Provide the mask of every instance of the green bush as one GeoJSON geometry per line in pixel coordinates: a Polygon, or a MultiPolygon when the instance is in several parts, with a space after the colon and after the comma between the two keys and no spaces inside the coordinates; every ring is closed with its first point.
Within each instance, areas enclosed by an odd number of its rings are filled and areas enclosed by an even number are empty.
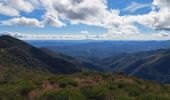
{"type": "Polygon", "coordinates": [[[19,95],[16,89],[15,90],[15,86],[7,83],[8,84],[0,85],[0,100],[17,100],[14,98],[18,97],[19,99],[19,95]]]}
{"type": "Polygon", "coordinates": [[[80,91],[76,90],[62,90],[58,92],[57,97],[58,95],[58,100],[85,100],[85,97],[80,91]]]}
{"type": "Polygon", "coordinates": [[[20,94],[20,95],[25,96],[27,96],[29,92],[35,88],[35,87],[31,82],[27,81],[22,81],[24,82],[21,82],[17,89],[18,89],[18,90],[20,94]]]}
{"type": "Polygon", "coordinates": [[[23,99],[27,98],[28,94],[33,88],[34,86],[29,82],[27,83],[26,81],[22,82],[24,81],[21,81],[17,82],[13,82],[2,85],[0,85],[0,100],[25,100],[23,99]]]}
{"type": "MultiPolygon", "coordinates": [[[[55,91],[46,91],[46,92],[42,94],[39,98],[39,100],[58,100],[57,97],[57,92],[55,91]]],[[[64,100],[66,99],[61,99],[64,100]]]]}
{"type": "Polygon", "coordinates": [[[122,89],[126,86],[125,85],[124,83],[117,83],[117,88],[122,89]]]}
{"type": "MultiPolygon", "coordinates": [[[[112,77],[112,74],[108,73],[103,73],[101,74],[103,78],[104,79],[108,79],[112,77]]],[[[113,80],[114,82],[114,77],[113,80]]]]}
{"type": "Polygon", "coordinates": [[[143,95],[139,97],[139,100],[170,100],[170,97],[162,96],[161,96],[158,94],[150,94],[152,93],[144,95],[143,95]]]}
{"type": "Polygon", "coordinates": [[[117,86],[117,84],[113,83],[115,82],[109,81],[106,86],[107,86],[108,89],[114,91],[118,89],[117,86]]]}
{"type": "Polygon", "coordinates": [[[143,91],[136,85],[134,84],[127,84],[129,83],[125,84],[124,89],[127,93],[128,91],[129,96],[132,97],[136,97],[142,94],[143,91]]]}
{"type": "Polygon", "coordinates": [[[52,84],[56,83],[58,79],[57,78],[53,76],[54,77],[48,77],[47,80],[52,84]]]}
{"type": "Polygon", "coordinates": [[[105,100],[105,99],[108,95],[108,91],[105,87],[101,86],[87,86],[82,88],[81,87],[81,92],[85,95],[88,100],[105,100]]]}
{"type": "Polygon", "coordinates": [[[70,85],[70,86],[77,87],[78,86],[78,82],[70,78],[63,78],[59,80],[58,79],[58,83],[61,88],[64,88],[70,85]]]}
{"type": "Polygon", "coordinates": [[[71,91],[73,90],[68,90],[62,89],[64,90],[56,91],[48,91],[43,94],[39,99],[42,100],[86,100],[84,95],[82,94],[80,94],[82,93],[77,90],[71,91]]]}

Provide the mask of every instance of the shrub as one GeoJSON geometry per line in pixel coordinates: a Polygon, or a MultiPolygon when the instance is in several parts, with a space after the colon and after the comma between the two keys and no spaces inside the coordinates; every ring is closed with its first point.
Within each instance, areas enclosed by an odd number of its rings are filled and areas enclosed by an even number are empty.
{"type": "Polygon", "coordinates": [[[43,100],[85,100],[85,96],[82,94],[80,94],[82,93],[77,90],[68,90],[62,89],[64,90],[56,91],[47,91],[38,99],[43,100]]]}
{"type": "MultiPolygon", "coordinates": [[[[103,79],[108,79],[112,77],[112,74],[108,73],[103,73],[105,74],[102,74],[103,79]]],[[[114,80],[114,79],[113,78],[113,80],[114,80]]]]}
{"type": "Polygon", "coordinates": [[[118,89],[116,84],[114,82],[110,81],[107,83],[107,87],[108,89],[113,91],[118,89]]]}
{"type": "Polygon", "coordinates": [[[134,84],[129,84],[127,83],[125,87],[125,89],[129,94],[130,98],[131,96],[133,97],[140,96],[138,95],[142,94],[142,90],[137,86],[134,84]]]}
{"type": "MultiPolygon", "coordinates": [[[[46,92],[42,94],[39,98],[39,100],[57,100],[57,92],[55,91],[46,91],[46,92]]],[[[60,99],[63,100],[67,100],[65,99],[60,99]]]]}
{"type": "Polygon", "coordinates": [[[94,100],[105,100],[105,99],[108,95],[108,91],[105,87],[101,86],[87,86],[82,88],[81,87],[81,92],[85,95],[88,100],[90,99],[91,100],[91,99],[94,100]]]}
{"type": "Polygon", "coordinates": [[[60,90],[57,95],[58,99],[59,100],[85,100],[85,97],[80,91],[76,90],[60,90]]]}
{"type": "Polygon", "coordinates": [[[20,100],[22,100],[19,98],[22,98],[22,96],[20,96],[19,92],[18,94],[18,90],[16,90],[16,86],[11,84],[7,83],[8,84],[0,85],[0,100],[18,100],[15,98],[17,98],[20,100]]]}
{"type": "Polygon", "coordinates": [[[63,78],[62,77],[50,76],[52,77],[47,77],[47,80],[52,84],[57,83],[57,82],[59,78],[63,78]]]}
{"type": "Polygon", "coordinates": [[[117,88],[121,89],[125,87],[125,84],[123,83],[117,83],[117,88]]]}
{"type": "Polygon", "coordinates": [[[24,82],[21,82],[18,88],[17,88],[20,94],[20,95],[24,96],[28,96],[28,93],[36,87],[32,84],[33,83],[26,81],[22,81],[24,82]]]}
{"type": "Polygon", "coordinates": [[[157,94],[150,94],[152,93],[140,96],[138,100],[170,100],[170,97],[162,96],[161,96],[157,94]]]}
{"type": "Polygon", "coordinates": [[[58,79],[58,83],[60,87],[64,88],[68,86],[68,85],[76,87],[78,86],[78,82],[70,78],[64,78],[59,80],[58,79]]]}

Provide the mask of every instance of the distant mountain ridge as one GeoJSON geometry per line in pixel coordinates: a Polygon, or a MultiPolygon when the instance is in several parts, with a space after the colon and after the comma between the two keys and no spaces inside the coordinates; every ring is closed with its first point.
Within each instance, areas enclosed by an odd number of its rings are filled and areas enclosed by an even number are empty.
{"type": "Polygon", "coordinates": [[[75,57],[79,59],[88,60],[92,62],[92,63],[96,63],[100,60],[104,58],[112,56],[116,56],[123,53],[135,53],[145,51],[147,51],[159,49],[169,49],[170,47],[170,41],[166,40],[168,41],[84,41],[86,40],[78,41],[62,41],[56,40],[58,41],[52,40],[40,40],[42,41],[37,40],[33,41],[33,40],[31,41],[26,41],[29,43],[35,46],[40,47],[44,47],[49,49],[53,51],[59,52],[70,56],[75,57]]]}

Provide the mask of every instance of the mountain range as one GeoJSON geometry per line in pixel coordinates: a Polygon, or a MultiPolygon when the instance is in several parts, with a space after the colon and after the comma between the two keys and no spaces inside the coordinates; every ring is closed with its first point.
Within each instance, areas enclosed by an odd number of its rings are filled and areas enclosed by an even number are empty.
{"type": "Polygon", "coordinates": [[[112,56],[116,56],[121,54],[124,53],[129,53],[131,54],[139,52],[148,51],[159,49],[169,49],[170,47],[170,41],[102,41],[84,40],[80,41],[76,40],[59,41],[51,40],[40,40],[42,41],[37,40],[34,40],[30,41],[25,41],[37,47],[43,47],[51,50],[54,51],[62,53],[76,58],[81,59],[95,63],[102,59],[112,56]]]}
{"type": "MultiPolygon", "coordinates": [[[[65,74],[71,73],[80,72],[84,70],[90,70],[104,72],[112,72],[110,73],[118,72],[122,72],[126,74],[131,76],[135,76],[139,77],[143,79],[152,80],[163,83],[170,83],[170,62],[169,64],[170,58],[170,49],[162,49],[148,51],[138,52],[134,50],[132,51],[138,53],[133,53],[130,50],[129,53],[125,52],[126,53],[120,53],[121,51],[115,55],[110,53],[110,57],[104,57],[103,59],[103,56],[99,59],[95,59],[91,62],[91,58],[87,59],[80,58],[78,57],[73,57],[60,53],[55,51],[58,51],[47,47],[40,47],[38,48],[18,39],[8,36],[1,36],[0,39],[0,64],[1,66],[8,65],[17,65],[24,66],[27,68],[33,68],[33,69],[45,71],[55,73],[55,74],[60,73],[67,73],[65,74]]],[[[100,58],[100,54],[101,55],[106,55],[101,52],[107,52],[106,48],[101,49],[97,49],[98,45],[96,48],[89,44],[87,47],[92,47],[96,49],[97,50],[100,50],[101,54],[97,51],[96,51],[97,53],[93,56],[98,55],[100,58]]],[[[70,46],[66,46],[66,50],[69,50],[70,46]]],[[[80,47],[82,53],[83,49],[86,49],[80,47]]],[[[70,49],[70,52],[72,52],[72,49],[70,49]]],[[[81,52],[77,52],[77,56],[79,53],[81,52]]],[[[99,44],[100,43],[96,43],[96,45],[99,44]]],[[[81,54],[86,54],[85,52],[81,54]]],[[[87,57],[88,58],[89,57],[87,53],[87,57]]],[[[160,44],[162,43],[158,43],[156,44],[160,44]]],[[[115,48],[111,48],[111,50],[113,49],[115,48]]]]}
{"type": "Polygon", "coordinates": [[[75,58],[90,62],[94,65],[100,66],[100,70],[102,68],[103,71],[108,72],[114,73],[115,72],[122,72],[128,75],[132,76],[136,76],[143,79],[152,80],[163,83],[170,83],[170,62],[169,64],[170,58],[170,41],[103,41],[72,41],[47,41],[47,43],[43,44],[42,45],[43,41],[36,42],[37,43],[36,45],[34,40],[33,42],[28,41],[32,44],[39,47],[43,47],[51,50],[55,52],[61,52],[68,55],[75,57],[75,58]]]}

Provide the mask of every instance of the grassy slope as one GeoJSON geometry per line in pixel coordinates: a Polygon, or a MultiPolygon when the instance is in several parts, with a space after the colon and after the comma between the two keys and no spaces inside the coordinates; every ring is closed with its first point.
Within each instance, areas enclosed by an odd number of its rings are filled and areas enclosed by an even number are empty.
{"type": "Polygon", "coordinates": [[[128,77],[124,75],[118,74],[114,75],[101,73],[91,72],[84,72],[75,74],[67,75],[56,75],[48,73],[41,72],[23,67],[17,66],[0,66],[0,100],[23,100],[28,99],[35,100],[39,99],[40,100],[170,100],[170,86],[168,85],[161,85],[153,82],[141,80],[133,77],[128,77]]]}

